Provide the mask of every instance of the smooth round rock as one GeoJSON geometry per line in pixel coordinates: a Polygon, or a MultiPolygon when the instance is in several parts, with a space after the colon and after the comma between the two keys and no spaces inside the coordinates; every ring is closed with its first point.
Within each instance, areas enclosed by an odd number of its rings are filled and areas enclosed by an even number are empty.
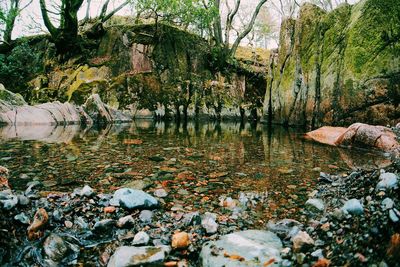
{"type": "Polygon", "coordinates": [[[125,246],[117,248],[117,249],[110,259],[107,266],[110,267],[118,267],[141,266],[156,266],[161,265],[164,261],[166,256],[169,252],[170,248],[165,246],[163,247],[155,247],[147,246],[143,247],[125,246]]]}
{"type": "Polygon", "coordinates": [[[139,231],[134,237],[132,244],[135,245],[147,245],[150,239],[149,235],[145,232],[143,231],[139,231]]]}
{"type": "Polygon", "coordinates": [[[308,199],[305,204],[310,209],[320,211],[324,211],[325,207],[323,201],[320,199],[308,199]]]}
{"type": "Polygon", "coordinates": [[[158,207],[158,202],[155,198],[148,194],[140,190],[133,189],[129,188],[122,188],[117,190],[114,194],[112,199],[110,200],[110,204],[114,206],[121,206],[126,209],[142,209],[140,208],[148,209],[152,209],[158,207]]]}
{"type": "Polygon", "coordinates": [[[380,180],[376,187],[377,190],[386,189],[393,189],[397,188],[398,184],[398,177],[396,174],[392,173],[382,173],[379,178],[380,180]]]}
{"type": "Polygon", "coordinates": [[[354,215],[359,215],[363,214],[363,207],[359,200],[355,199],[351,199],[347,201],[346,201],[343,207],[342,208],[344,211],[354,215]]]}
{"type": "Polygon", "coordinates": [[[203,246],[200,256],[203,267],[228,266],[244,266],[249,267],[261,266],[272,259],[276,260],[270,266],[280,266],[281,259],[280,252],[282,249],[282,243],[278,236],[270,231],[252,230],[248,230],[230,234],[223,236],[217,241],[206,242],[203,246]]]}

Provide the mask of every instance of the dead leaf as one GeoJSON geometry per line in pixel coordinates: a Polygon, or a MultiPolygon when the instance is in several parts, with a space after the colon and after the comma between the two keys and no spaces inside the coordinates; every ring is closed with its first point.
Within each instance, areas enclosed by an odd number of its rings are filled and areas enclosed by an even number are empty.
{"type": "Polygon", "coordinates": [[[140,139],[125,139],[124,141],[123,139],[123,144],[130,145],[140,145],[144,142],[140,139]]]}
{"type": "Polygon", "coordinates": [[[195,180],[194,175],[191,171],[186,171],[182,172],[177,175],[177,179],[186,180],[195,180]]]}
{"type": "Polygon", "coordinates": [[[227,172],[216,172],[209,174],[209,177],[212,178],[218,178],[227,176],[229,173],[227,172]]]}

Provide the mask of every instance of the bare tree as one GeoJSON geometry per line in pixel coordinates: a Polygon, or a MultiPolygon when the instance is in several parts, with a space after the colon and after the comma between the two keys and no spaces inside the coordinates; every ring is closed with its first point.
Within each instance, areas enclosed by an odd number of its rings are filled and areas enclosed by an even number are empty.
{"type": "Polygon", "coordinates": [[[282,19],[291,18],[293,18],[296,14],[301,4],[302,3],[297,0],[276,0],[271,2],[272,8],[277,12],[278,12],[282,19]]]}
{"type": "MultiPolygon", "coordinates": [[[[39,0],[42,15],[44,23],[51,36],[52,41],[55,43],[58,54],[64,54],[75,51],[79,44],[78,27],[78,18],[77,14],[82,5],[84,0],[61,0],[60,5],[56,2],[52,2],[52,9],[47,9],[46,0],[39,0]],[[55,27],[53,23],[54,19],[59,21],[59,27],[55,27]],[[58,17],[51,19],[50,14],[58,17]]],[[[93,34],[101,32],[102,24],[113,16],[117,12],[120,10],[130,2],[130,0],[125,1],[111,12],[107,13],[107,11],[110,0],[107,0],[103,5],[101,12],[98,18],[98,23],[96,23],[90,31],[93,34]]],[[[88,3],[90,6],[90,1],[88,3]]]]}
{"type": "Polygon", "coordinates": [[[221,0],[214,0],[214,6],[220,11],[218,15],[215,19],[213,25],[213,36],[217,46],[223,47],[223,54],[228,58],[234,56],[238,47],[241,42],[251,31],[254,26],[257,17],[262,7],[268,0],[259,0],[259,1],[252,14],[249,22],[240,32],[236,29],[234,29],[234,20],[238,13],[241,4],[241,0],[235,0],[233,9],[227,3],[228,13],[225,22],[225,37],[223,40],[222,33],[222,22],[220,13],[222,8],[221,4],[221,0]],[[237,32],[236,38],[232,45],[231,44],[230,39],[233,29],[237,32]]]}
{"type": "Polygon", "coordinates": [[[4,28],[1,30],[3,37],[2,43],[3,41],[8,46],[11,42],[12,38],[12,34],[14,27],[16,19],[19,16],[20,12],[30,5],[32,2],[32,0],[27,1],[21,0],[8,0],[4,2],[3,1],[4,6],[2,5],[0,20],[4,24],[4,28]]]}

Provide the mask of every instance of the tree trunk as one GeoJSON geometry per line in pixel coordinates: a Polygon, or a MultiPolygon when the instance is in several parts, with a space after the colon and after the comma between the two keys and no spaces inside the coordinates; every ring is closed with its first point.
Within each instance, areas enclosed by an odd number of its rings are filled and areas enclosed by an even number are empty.
{"type": "Polygon", "coordinates": [[[90,14],[91,0],[87,0],[87,6],[85,18],[85,21],[88,21],[90,18],[90,14]]]}
{"type": "Polygon", "coordinates": [[[244,38],[249,34],[253,27],[255,23],[255,21],[261,9],[261,7],[269,0],[260,0],[253,14],[250,22],[246,29],[240,34],[239,35],[236,40],[232,46],[232,47],[229,54],[230,56],[234,56],[239,45],[243,38],[244,38]]]}
{"type": "Polygon", "coordinates": [[[221,46],[223,43],[222,33],[221,18],[219,13],[220,7],[220,0],[214,0],[214,4],[217,10],[218,10],[218,14],[214,21],[213,25],[214,37],[215,41],[217,46],[221,46]]]}
{"type": "Polygon", "coordinates": [[[240,5],[240,1],[242,0],[236,0],[234,9],[228,13],[226,21],[225,32],[225,49],[227,50],[229,49],[230,33],[232,29],[233,25],[232,27],[233,20],[237,13],[240,5]]]}
{"type": "Polygon", "coordinates": [[[19,12],[19,4],[20,0],[12,0],[11,3],[10,9],[7,15],[6,20],[6,27],[4,33],[3,39],[5,43],[9,45],[11,43],[12,37],[12,33],[14,26],[16,18],[19,12]]]}
{"type": "Polygon", "coordinates": [[[78,42],[78,22],[77,13],[79,9],[83,3],[83,0],[62,0],[60,15],[60,24],[59,28],[54,27],[50,20],[46,6],[45,0],[40,0],[41,11],[44,23],[46,27],[49,31],[51,35],[52,41],[56,44],[57,53],[63,55],[71,53],[76,53],[79,47],[78,42]]]}

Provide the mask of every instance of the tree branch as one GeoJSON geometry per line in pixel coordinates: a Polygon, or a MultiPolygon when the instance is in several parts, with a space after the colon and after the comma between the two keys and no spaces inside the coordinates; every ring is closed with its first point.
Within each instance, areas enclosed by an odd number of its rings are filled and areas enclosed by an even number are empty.
{"type": "Polygon", "coordinates": [[[111,0],[105,0],[107,1],[103,4],[100,15],[99,16],[100,20],[101,19],[106,16],[107,8],[108,10],[108,5],[110,1],[111,0]]]}
{"type": "Polygon", "coordinates": [[[45,0],[40,0],[40,6],[43,19],[45,25],[49,32],[50,32],[51,36],[55,36],[57,34],[57,30],[51,22],[49,17],[47,11],[45,0]]]}
{"type": "Polygon", "coordinates": [[[103,23],[109,19],[116,13],[119,11],[124,7],[130,3],[130,0],[127,0],[112,11],[107,15],[103,17],[101,17],[101,22],[103,23]]]}
{"type": "Polygon", "coordinates": [[[232,30],[232,26],[233,20],[238,11],[240,4],[241,0],[236,0],[234,9],[229,11],[226,22],[225,31],[225,47],[228,48],[229,48],[230,31],[232,30]]]}

